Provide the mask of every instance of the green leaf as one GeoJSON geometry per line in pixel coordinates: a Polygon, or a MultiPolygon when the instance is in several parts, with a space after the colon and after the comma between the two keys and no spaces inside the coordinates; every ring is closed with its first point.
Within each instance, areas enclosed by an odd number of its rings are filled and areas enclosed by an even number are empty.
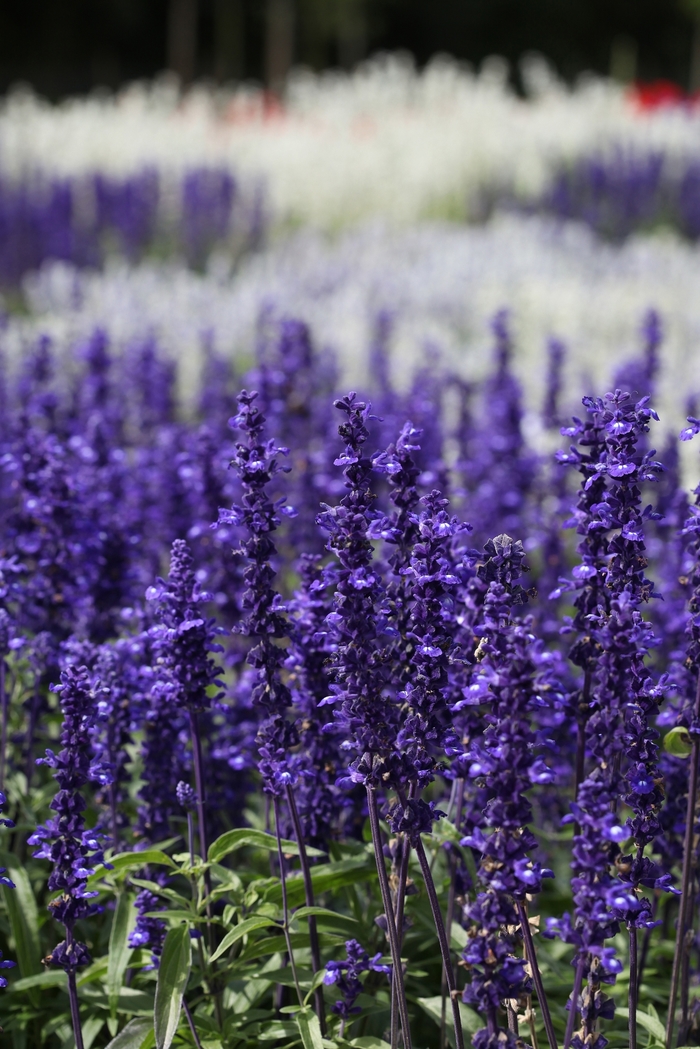
{"type": "Polygon", "coordinates": [[[275,926],[279,924],[273,919],[261,916],[256,916],[245,920],[235,927],[226,935],[212,955],[210,961],[214,961],[221,957],[232,945],[248,933],[264,927],[275,926]]]}
{"type": "Polygon", "coordinates": [[[148,849],[138,852],[124,852],[114,856],[108,861],[113,869],[109,870],[103,865],[96,868],[95,872],[88,880],[88,886],[93,887],[107,875],[116,876],[124,874],[131,870],[138,869],[154,864],[167,866],[171,868],[176,866],[171,858],[165,853],[158,849],[148,849]]]}
{"type": "Polygon", "coordinates": [[[82,1029],[84,1049],[91,1049],[92,1045],[102,1029],[105,1023],[104,1017],[90,1017],[82,1023],[82,1029]]]}
{"type": "Polygon", "coordinates": [[[119,996],[125,974],[132,951],[128,944],[129,936],[134,927],[136,919],[136,909],[129,894],[123,891],[119,896],[113,917],[109,943],[107,978],[107,987],[110,1015],[114,1019],[117,1015],[119,996]]]}
{"type": "Polygon", "coordinates": [[[390,1049],[389,1043],[379,1037],[373,1036],[363,1036],[352,1040],[349,1044],[355,1049],[390,1049]]]}
{"type": "MultiPolygon", "coordinates": [[[[438,995],[430,997],[416,999],[417,1002],[430,1017],[440,1026],[442,1013],[442,997],[438,995]]],[[[460,1003],[460,1013],[463,1030],[471,1035],[483,1026],[483,1022],[476,1012],[460,1003]]],[[[451,1045],[454,1045],[454,1033],[451,1008],[448,1000],[446,1004],[446,1020],[447,1034],[451,1045]]]]}
{"type": "MultiPolygon", "coordinates": [[[[373,874],[376,878],[376,867],[373,858],[366,856],[326,864],[318,865],[312,869],[311,880],[316,893],[333,892],[359,881],[365,880],[373,874]]],[[[289,904],[293,906],[302,901],[305,897],[303,878],[299,872],[287,877],[287,888],[289,904]]],[[[281,886],[278,878],[266,885],[265,897],[268,901],[281,903],[281,886]]]]}
{"type": "Polygon", "coordinates": [[[168,1049],[172,1043],[178,1028],[182,1006],[182,999],[189,977],[191,965],[191,943],[189,928],[185,923],[170,930],[166,936],[159,966],[155,998],[154,1023],[157,1049],[168,1049]]]}
{"type": "Polygon", "coordinates": [[[65,971],[51,970],[47,970],[30,977],[24,978],[9,985],[8,990],[11,992],[21,992],[33,988],[61,986],[67,988],[67,977],[65,971]]]}
{"type": "Polygon", "coordinates": [[[318,1018],[311,1009],[304,1009],[296,1013],[295,1017],[304,1049],[324,1049],[324,1045],[322,1035],[318,1018]]]}
{"type": "Polygon", "coordinates": [[[108,1045],[105,1049],[141,1049],[144,1041],[147,1036],[153,1029],[153,1021],[149,1018],[135,1018],[129,1022],[126,1026],[108,1045]]]}
{"type": "Polygon", "coordinates": [[[262,1041],[275,1040],[283,1038],[294,1038],[297,1034],[298,1030],[297,1025],[291,1022],[273,1020],[270,1024],[266,1025],[256,1036],[258,1041],[262,1041]]]}
{"type": "MultiPolygon", "coordinates": [[[[14,940],[19,970],[22,976],[28,978],[42,973],[41,954],[38,920],[38,911],[32,887],[26,872],[15,855],[2,851],[0,855],[0,865],[6,867],[15,885],[14,889],[3,886],[3,893],[14,940]]],[[[40,998],[36,986],[28,987],[29,998],[33,1006],[39,1008],[40,998]]]]}
{"type": "MultiPolygon", "coordinates": [[[[248,828],[240,828],[226,832],[210,845],[208,852],[208,862],[216,863],[230,853],[246,846],[251,846],[261,848],[273,852],[277,852],[277,840],[275,836],[262,831],[248,828]]],[[[299,847],[297,843],[289,840],[283,839],[281,843],[283,852],[288,855],[299,855],[299,847]]],[[[307,855],[316,857],[326,855],[323,851],[310,847],[306,848],[307,855]]]]}
{"type": "MultiPolygon", "coordinates": [[[[662,1044],[665,1044],[665,1030],[663,1024],[655,1017],[637,1008],[637,1023],[662,1044]]],[[[629,1019],[629,1008],[616,1007],[615,1012],[615,1016],[620,1018],[629,1019]]]]}
{"type": "Polygon", "coordinates": [[[326,918],[336,922],[346,922],[357,923],[357,919],[344,915],[338,913],[326,908],[317,906],[305,906],[296,910],[292,916],[292,920],[305,918],[312,915],[326,918]]]}

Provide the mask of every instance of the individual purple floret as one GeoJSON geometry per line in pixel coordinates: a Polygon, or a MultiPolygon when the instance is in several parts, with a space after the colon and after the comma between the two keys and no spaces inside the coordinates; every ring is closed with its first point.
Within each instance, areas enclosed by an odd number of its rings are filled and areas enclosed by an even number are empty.
{"type": "Polygon", "coordinates": [[[360,1013],[361,1009],[354,1004],[364,989],[359,977],[362,973],[371,971],[391,975],[391,966],[381,962],[382,955],[378,953],[371,958],[357,940],[353,939],[345,942],[347,961],[330,961],[326,963],[326,971],[322,982],[327,986],[335,986],[343,997],[335,1002],[332,1011],[341,1018],[339,1037],[344,1037],[346,1025],[353,1015],[360,1013]]]}

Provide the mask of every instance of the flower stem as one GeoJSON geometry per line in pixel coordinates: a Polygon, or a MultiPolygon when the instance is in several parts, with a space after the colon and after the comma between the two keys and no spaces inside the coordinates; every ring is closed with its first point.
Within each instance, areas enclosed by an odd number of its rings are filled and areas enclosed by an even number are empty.
{"type": "MultiPolygon", "coordinates": [[[[69,997],[72,1023],[75,1041],[75,1049],[84,1049],[84,1044],[80,1016],[76,977],[75,969],[71,966],[67,972],[69,997]]],[[[73,942],[73,936],[72,929],[66,927],[66,943],[69,949],[73,942]]]]}
{"type": "Polygon", "coordinates": [[[526,950],[526,955],[530,968],[537,995],[550,1049],[558,1049],[556,1037],[541,974],[537,960],[535,948],[526,908],[522,902],[518,902],[517,906],[520,919],[522,932],[526,950]]]}
{"type": "Polygon", "coordinates": [[[5,782],[5,775],[7,752],[8,718],[8,699],[6,687],[6,667],[4,657],[0,657],[0,711],[1,723],[0,746],[0,791],[4,790],[5,782]]]}
{"type": "Polygon", "coordinates": [[[415,845],[415,850],[419,860],[430,903],[441,952],[444,970],[451,1002],[456,1044],[457,1049],[464,1049],[464,1042],[457,988],[450,953],[449,944],[431,871],[422,841],[418,839],[415,845]]]}
{"type": "Polygon", "coordinates": [[[195,788],[197,796],[197,808],[200,849],[203,861],[207,861],[208,844],[206,830],[205,807],[205,791],[203,773],[203,762],[198,720],[196,711],[190,710],[189,714],[195,782],[195,788]]]}
{"type": "Polygon", "coordinates": [[[582,954],[579,958],[576,968],[574,983],[570,1000],[571,1004],[567,1022],[564,1043],[564,1049],[570,1049],[576,1018],[578,1011],[578,1000],[581,992],[585,962],[585,955],[582,954]]]}
{"type": "MultiPolygon", "coordinates": [[[[205,801],[205,788],[203,770],[203,761],[197,711],[190,709],[189,714],[190,731],[197,802],[198,829],[200,849],[202,860],[206,865],[208,850],[208,842],[206,830],[205,801]]],[[[207,898],[206,906],[207,926],[207,937],[210,954],[214,952],[215,947],[214,930],[212,922],[211,898],[212,888],[211,875],[209,869],[205,866],[204,875],[204,882],[207,898]]],[[[214,976],[215,970],[215,964],[211,964],[212,978],[211,982],[214,990],[214,1002],[218,1026],[223,1027],[223,1013],[220,990],[216,986],[217,982],[214,976]]]]}
{"type": "MultiPolygon", "coordinates": [[[[449,853],[450,884],[448,896],[446,923],[448,942],[451,946],[452,925],[454,918],[454,912],[456,896],[456,887],[455,880],[456,874],[457,858],[455,850],[451,849],[449,853]]],[[[446,1030],[446,1009],[447,989],[446,974],[443,968],[441,984],[441,1043],[442,1049],[448,1049],[449,1045],[446,1030]]],[[[461,823],[464,798],[464,779],[460,777],[453,783],[453,795],[456,800],[456,810],[454,823],[458,831],[461,823]]],[[[450,805],[451,811],[453,799],[451,796],[450,805]]]]}
{"type": "MultiPolygon", "coordinates": [[[[369,817],[378,876],[386,920],[393,966],[392,975],[392,983],[396,982],[399,1014],[403,1033],[404,1049],[411,1049],[412,1044],[404,985],[401,958],[401,950],[395,922],[390,890],[382,846],[375,787],[366,785],[369,817]]],[[[397,1042],[392,1041],[392,1049],[397,1049],[397,1042]]]]}
{"type": "MultiPolygon", "coordinates": [[[[406,888],[407,884],[411,845],[405,833],[402,837],[402,847],[401,862],[399,870],[395,904],[395,919],[397,935],[400,949],[402,945],[406,888]]],[[[391,988],[391,1030],[398,1039],[398,1025],[399,1021],[398,1008],[398,986],[392,979],[391,988]]]]}
{"type": "MultiPolygon", "coordinates": [[[[306,905],[312,908],[315,904],[313,886],[309,861],[304,842],[301,823],[292,787],[287,785],[287,800],[297,842],[304,884],[306,905]]],[[[314,915],[308,915],[308,923],[312,966],[314,974],[320,971],[321,965],[320,950],[316,919],[314,915]]],[[[325,1006],[322,987],[317,987],[314,993],[316,1011],[322,1034],[325,1034],[326,1027],[325,1016],[325,1006]]]]}
{"type": "Polygon", "coordinates": [[[628,1021],[629,1039],[629,1049],[637,1049],[637,1035],[638,971],[637,928],[632,926],[627,928],[629,933],[629,968],[630,972],[628,1006],[629,1017],[628,1021]]]}
{"type": "Polygon", "coordinates": [[[190,1009],[184,997],[182,1000],[182,1005],[196,1048],[197,1049],[202,1049],[202,1045],[198,1035],[190,1009]]]}
{"type": "Polygon", "coordinates": [[[273,797],[275,820],[275,830],[282,896],[283,916],[283,930],[300,1008],[304,1006],[303,997],[299,983],[289,930],[290,919],[286,883],[286,867],[281,843],[280,818],[280,809],[278,796],[273,797]]]}
{"type": "MultiPolygon", "coordinates": [[[[666,1049],[672,1049],[672,1044],[676,1004],[682,960],[685,949],[686,928],[690,917],[694,859],[693,852],[693,843],[697,798],[698,772],[700,764],[700,736],[695,732],[691,737],[692,743],[688,779],[688,786],[681,890],[675,950],[671,978],[666,1029],[666,1049]]],[[[695,721],[700,715],[700,675],[697,684],[693,716],[695,721]]]]}

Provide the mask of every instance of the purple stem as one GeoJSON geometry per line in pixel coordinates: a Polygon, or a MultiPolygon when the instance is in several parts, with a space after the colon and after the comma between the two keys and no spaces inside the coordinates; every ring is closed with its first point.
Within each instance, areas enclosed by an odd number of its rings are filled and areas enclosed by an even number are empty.
{"type": "MultiPolygon", "coordinates": [[[[451,849],[449,855],[450,880],[446,924],[449,945],[451,945],[451,931],[454,918],[454,912],[456,896],[456,886],[455,881],[457,856],[455,850],[451,849]]],[[[441,1044],[444,1049],[448,1049],[448,1043],[446,1031],[446,993],[447,987],[446,974],[443,968],[441,984],[442,1001],[441,1006],[441,1044]]],[[[453,784],[453,793],[456,798],[457,805],[454,823],[458,831],[461,822],[464,798],[464,779],[460,777],[453,784]]],[[[451,799],[450,810],[452,806],[452,797],[451,799]]]]}
{"type": "Polygon", "coordinates": [[[286,867],[281,843],[279,798],[275,795],[273,799],[275,819],[275,829],[282,895],[283,917],[283,929],[289,958],[298,997],[300,1008],[304,1008],[303,997],[298,979],[295,961],[290,938],[289,927],[290,919],[286,880],[286,867]]]}
{"type": "Polygon", "coordinates": [[[182,1005],[193,1039],[195,1043],[196,1049],[202,1049],[202,1045],[198,1035],[190,1009],[184,997],[182,998],[182,1005]]]}
{"type": "MultiPolygon", "coordinates": [[[[691,737],[692,742],[688,781],[688,786],[681,891],[675,950],[672,969],[666,1030],[666,1049],[672,1049],[675,1009],[682,959],[684,954],[686,929],[690,915],[691,901],[691,889],[693,878],[693,843],[697,797],[698,774],[700,763],[700,737],[695,732],[691,737]]],[[[695,721],[700,715],[700,675],[697,684],[693,716],[695,721]]]]}
{"type": "Polygon", "coordinates": [[[637,933],[636,927],[629,927],[629,963],[630,975],[628,1005],[629,1017],[628,1021],[629,1039],[629,1049],[637,1049],[637,1020],[638,986],[637,980],[638,970],[637,933]]]}
{"type": "MultiPolygon", "coordinates": [[[[375,788],[366,784],[369,818],[379,882],[386,921],[393,966],[392,973],[392,983],[396,982],[399,1012],[403,1033],[404,1049],[411,1049],[412,1045],[401,959],[401,949],[396,928],[389,884],[384,858],[375,788]]],[[[398,1048],[392,1041],[392,1049],[398,1048]]]]}
{"type": "MultiPolygon", "coordinates": [[[[206,864],[208,851],[208,841],[206,831],[205,804],[205,788],[203,770],[203,761],[197,711],[190,709],[189,715],[197,804],[199,842],[202,859],[206,864]]],[[[204,883],[207,896],[206,910],[207,920],[207,936],[210,955],[215,948],[214,929],[211,919],[212,915],[211,904],[212,882],[208,866],[204,872],[204,883]]],[[[223,1027],[224,1021],[220,989],[216,988],[214,996],[215,1010],[219,1027],[223,1027]]],[[[213,974],[216,970],[215,963],[211,964],[212,977],[211,984],[216,987],[216,980],[213,974]]],[[[190,831],[190,842],[192,842],[192,836],[190,831]]],[[[188,830],[190,825],[188,819],[188,830]]]]}
{"type": "MultiPolygon", "coordinates": [[[[208,844],[206,832],[205,809],[205,790],[203,772],[203,761],[200,735],[196,711],[190,710],[189,716],[190,722],[190,730],[192,745],[196,795],[197,793],[197,807],[200,848],[202,859],[206,862],[207,858],[208,844]]],[[[211,888],[207,887],[209,893],[211,888]]]]}
{"type": "Polygon", "coordinates": [[[419,838],[414,847],[419,860],[430,903],[441,952],[444,970],[451,1002],[456,1044],[457,1049],[464,1049],[464,1042],[457,988],[450,953],[449,944],[431,871],[422,841],[419,838]]]}
{"type": "MultiPolygon", "coordinates": [[[[72,1023],[75,1041],[75,1049],[84,1049],[83,1035],[81,1025],[75,968],[68,968],[68,986],[72,1023]]],[[[67,947],[71,946],[73,942],[73,936],[72,929],[66,928],[66,941],[67,947]]]]}
{"type": "Polygon", "coordinates": [[[530,967],[549,1044],[550,1049],[558,1049],[556,1037],[540,970],[538,965],[534,943],[527,913],[524,904],[520,902],[517,905],[526,950],[526,954],[530,967]]]}
{"type": "Polygon", "coordinates": [[[2,723],[1,727],[0,748],[0,790],[4,790],[7,747],[8,721],[8,698],[6,690],[6,669],[4,657],[0,657],[0,694],[1,716],[2,723]]]}
{"type": "MultiPolygon", "coordinates": [[[[310,865],[303,838],[302,828],[292,787],[288,785],[286,790],[288,805],[296,837],[305,890],[306,905],[312,908],[315,904],[310,865]]],[[[316,919],[314,915],[308,915],[308,923],[312,964],[314,975],[321,970],[320,950],[316,919]]],[[[322,1034],[325,1034],[326,1027],[325,1016],[325,1006],[322,987],[317,987],[314,993],[316,1009],[322,1034]]]]}
{"type": "Polygon", "coordinates": [[[575,978],[571,998],[571,1004],[567,1022],[564,1043],[564,1049],[569,1049],[573,1034],[576,1016],[578,1012],[578,1001],[581,991],[585,961],[585,955],[581,955],[578,961],[575,974],[575,978]]]}

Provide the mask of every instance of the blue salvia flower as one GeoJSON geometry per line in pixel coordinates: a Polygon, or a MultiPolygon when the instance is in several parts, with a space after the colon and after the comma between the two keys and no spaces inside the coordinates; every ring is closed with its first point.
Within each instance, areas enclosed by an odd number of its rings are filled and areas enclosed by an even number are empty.
{"type": "MultiPolygon", "coordinates": [[[[0,866],[0,884],[10,888],[15,888],[15,884],[7,875],[7,869],[0,866]]],[[[4,826],[12,829],[15,825],[12,820],[5,818],[0,818],[0,826],[4,826]]],[[[7,799],[5,793],[0,790],[0,810],[4,809],[7,803],[7,799]]],[[[0,961],[0,968],[9,968],[14,967],[16,963],[10,960],[5,961],[0,961]]],[[[0,987],[5,987],[7,983],[6,979],[0,977],[0,987]]],[[[0,951],[0,959],[2,959],[2,955],[0,951]]]]}
{"type": "Polygon", "coordinates": [[[488,542],[480,576],[489,582],[478,624],[482,633],[474,676],[480,680],[486,727],[480,737],[471,742],[469,777],[481,783],[481,812],[471,812],[472,832],[461,842],[481,853],[476,899],[465,908],[469,939],[463,955],[471,976],[463,998],[485,1016],[488,1025],[473,1038],[476,1046],[516,1045],[513,1035],[498,1023],[498,1010],[506,999],[517,999],[532,989],[515,929],[522,924],[524,900],[540,891],[543,878],[552,876],[532,854],[538,843],[529,828],[533,815],[528,793],[535,785],[551,783],[554,777],[542,757],[537,719],[539,708],[558,702],[557,660],[533,633],[533,617],[516,618],[513,611],[526,598],[519,581],[524,555],[522,544],[503,534],[488,542]]]}
{"type": "Polygon", "coordinates": [[[537,473],[537,457],[526,447],[522,427],[523,411],[521,386],[514,374],[511,365],[513,350],[507,311],[500,310],[491,324],[494,337],[494,369],[481,389],[481,407],[465,459],[458,464],[461,484],[465,488],[467,517],[474,523],[482,543],[501,530],[514,535],[526,533],[528,523],[524,518],[537,473]]]}
{"type": "Polygon", "coordinates": [[[459,741],[454,731],[449,711],[451,696],[449,674],[451,666],[459,660],[460,650],[455,643],[447,608],[460,583],[451,559],[451,544],[454,536],[468,528],[447,512],[448,502],[439,491],[435,490],[422,500],[423,510],[414,516],[416,534],[408,565],[403,569],[410,586],[410,612],[405,629],[410,646],[406,652],[409,662],[408,680],[398,696],[404,703],[396,743],[402,754],[416,797],[397,807],[391,817],[393,830],[407,830],[411,839],[430,830],[431,820],[440,816],[433,803],[427,804],[420,799],[420,792],[433,778],[444,756],[451,757],[459,752],[459,741]]]}
{"type": "Polygon", "coordinates": [[[172,686],[171,699],[172,704],[184,712],[202,712],[210,706],[209,686],[220,685],[218,678],[221,671],[210,654],[223,649],[214,639],[220,632],[213,620],[205,616],[200,606],[211,601],[211,595],[199,586],[194,572],[192,555],[186,541],[178,539],[173,542],[168,580],[159,579],[146,593],[147,599],[154,603],[157,623],[149,632],[156,655],[155,673],[165,672],[165,677],[172,686]]]}
{"type": "Polygon", "coordinates": [[[291,702],[291,694],[280,673],[285,657],[284,651],[274,641],[287,636],[288,628],[284,607],[274,585],[275,572],[272,562],[277,552],[271,535],[279,527],[282,505],[271,502],[267,488],[277,473],[289,469],[280,463],[279,456],[287,453],[271,440],[264,443],[265,417],[255,403],[258,394],[243,390],[238,397],[238,414],[230,422],[232,427],[242,430],[246,440],[237,444],[235,460],[231,461],[241,480],[242,502],[229,510],[220,510],[219,523],[236,525],[246,532],[240,549],[247,559],[244,577],[246,588],[242,603],[244,618],[239,631],[257,639],[247,656],[248,662],[257,672],[257,681],[252,692],[253,704],[264,713],[258,736],[259,766],[266,792],[279,795],[294,779],[289,753],[298,740],[294,724],[286,718],[291,702]]]}
{"type": "Polygon", "coordinates": [[[326,664],[332,652],[326,618],[332,609],[332,593],[329,586],[330,572],[323,568],[319,555],[303,554],[298,566],[301,582],[288,604],[290,615],[290,642],[285,661],[297,721],[300,749],[294,757],[295,793],[296,804],[306,840],[316,846],[327,845],[330,835],[339,833],[344,821],[351,816],[353,808],[351,795],[338,789],[336,781],[343,762],[338,737],[333,731],[331,707],[320,705],[330,690],[326,664]]]}
{"type": "Polygon", "coordinates": [[[594,1039],[598,1019],[611,1015],[612,1006],[600,989],[601,982],[613,982],[620,966],[612,948],[604,946],[623,920],[632,928],[652,925],[649,901],[639,891],[643,885],[668,889],[670,877],[642,853],[660,831],[659,813],[663,797],[654,724],[665,683],[654,683],[646,666],[647,653],[656,642],[651,627],[642,617],[639,607],[653,595],[653,585],[645,573],[644,524],[656,516],[650,506],[642,510],[640,483],[655,480],[662,467],[652,459],[654,452],[638,452],[638,443],[657,414],[648,407],[648,397],[636,403],[618,390],[602,399],[583,399],[591,417],[589,424],[576,420],[568,431],[580,444],[558,458],[578,465],[584,481],[576,515],[582,561],[573,571],[574,582],[562,584],[577,591],[577,615],[572,624],[578,635],[570,657],[586,670],[581,702],[585,718],[578,732],[585,731],[586,751],[593,768],[580,784],[570,818],[580,825],[573,844],[574,917],[549,922],[549,929],[577,946],[575,994],[572,1009],[582,1012],[582,1038],[594,1039]],[[616,811],[621,795],[634,813],[623,827],[616,811]],[[632,836],[636,846],[635,855],[622,855],[618,846],[632,836]]]}
{"type": "Polygon", "coordinates": [[[28,844],[40,846],[33,856],[51,861],[53,866],[48,883],[49,891],[61,893],[48,904],[53,917],[66,927],[66,939],[53,950],[49,960],[69,971],[90,961],[89,948],[73,939],[75,923],[92,912],[90,901],[99,893],[87,890],[87,881],[97,864],[105,863],[100,835],[85,828],[86,801],[80,791],[100,773],[92,764],[91,735],[97,715],[97,692],[85,667],[68,666],[61,673],[61,682],[52,689],[58,693],[63,716],[61,735],[62,750],[57,754],[47,749],[46,757],[38,762],[52,767],[60,789],[50,805],[56,816],[34,832],[28,840],[28,844]]]}
{"type": "Polygon", "coordinates": [[[385,695],[386,663],[383,652],[389,625],[384,604],[384,590],[378,567],[374,562],[370,526],[376,515],[372,486],[373,463],[362,448],[370,435],[366,425],[371,407],[351,393],[335,402],[335,406],[347,417],[338,429],[346,447],[335,463],[344,468],[346,494],[336,507],[325,505],[317,521],[329,534],[328,549],[338,558],[331,570],[335,585],[334,608],[327,618],[333,650],[328,663],[330,694],[322,703],[334,705],[335,727],[344,737],[343,748],[349,755],[356,754],[340,784],[347,786],[361,784],[382,788],[386,783],[386,775],[393,767],[402,765],[396,749],[397,708],[385,695]]]}
{"type": "Polygon", "coordinates": [[[342,1023],[340,1035],[342,1038],[347,1021],[354,1015],[358,1014],[362,1011],[355,1003],[364,988],[359,976],[366,972],[391,973],[391,966],[381,962],[381,954],[377,954],[370,958],[367,952],[357,940],[352,939],[345,942],[346,961],[327,961],[323,982],[327,986],[335,986],[342,995],[342,999],[337,1000],[332,1008],[333,1013],[341,1017],[342,1023]]]}

